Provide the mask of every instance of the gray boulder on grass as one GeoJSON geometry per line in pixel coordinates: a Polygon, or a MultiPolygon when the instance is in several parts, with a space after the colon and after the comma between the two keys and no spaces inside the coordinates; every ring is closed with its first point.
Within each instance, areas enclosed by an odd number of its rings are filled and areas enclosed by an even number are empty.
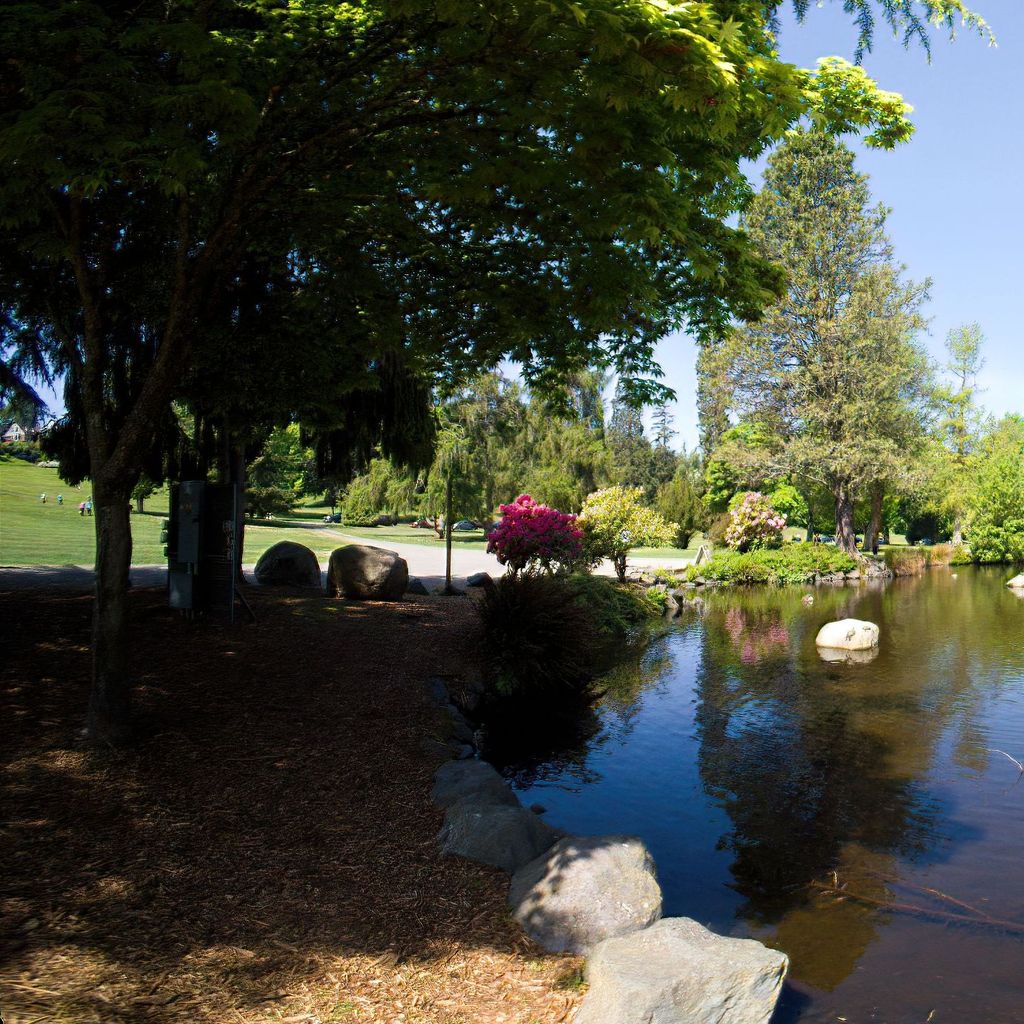
{"type": "Polygon", "coordinates": [[[663,919],[641,932],[606,940],[591,951],[586,970],[589,987],[574,1024],[769,1024],[788,966],[788,957],[753,940],[718,936],[688,918],[663,919]]]}
{"type": "Polygon", "coordinates": [[[373,546],[350,544],[334,550],[330,557],[327,589],[330,596],[343,596],[349,599],[395,601],[400,601],[408,586],[409,576],[407,563],[395,552],[373,546]]]}
{"type": "Polygon", "coordinates": [[[548,951],[584,953],[602,940],[643,929],[662,916],[662,895],[650,853],[639,839],[625,836],[569,837],[561,839],[545,854],[516,872],[512,880],[509,899],[513,914],[529,935],[548,951]]]}
{"type": "Polygon", "coordinates": [[[262,554],[256,564],[253,574],[260,585],[281,585],[321,587],[321,569],[315,553],[304,545],[290,541],[282,541],[273,545],[262,554]]]}
{"type": "MultiPolygon", "coordinates": [[[[516,801],[515,805],[483,804],[459,802],[447,810],[439,838],[442,854],[462,857],[502,869],[511,874],[527,863],[535,859],[554,842],[557,832],[516,801]]],[[[473,762],[463,761],[458,764],[469,764],[473,762]]]]}
{"type": "Polygon", "coordinates": [[[518,798],[498,772],[489,764],[479,761],[452,761],[442,765],[436,773],[432,796],[434,803],[443,808],[450,808],[459,804],[519,806],[518,798]]]}

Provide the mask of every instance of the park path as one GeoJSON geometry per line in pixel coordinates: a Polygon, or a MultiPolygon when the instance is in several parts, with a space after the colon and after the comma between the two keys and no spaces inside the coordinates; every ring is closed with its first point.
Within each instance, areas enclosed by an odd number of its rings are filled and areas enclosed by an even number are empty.
{"type": "MultiPolygon", "coordinates": [[[[94,582],[93,567],[74,565],[61,566],[0,567],[0,591],[55,588],[83,591],[91,589],[94,582]]],[[[430,589],[443,584],[445,568],[445,550],[441,547],[391,542],[374,545],[394,551],[407,561],[410,576],[417,577],[430,589]]],[[[452,568],[453,580],[457,586],[464,586],[467,577],[477,572],[487,572],[497,578],[504,570],[496,557],[481,549],[454,548],[452,554],[452,568]]],[[[166,564],[132,566],[130,579],[133,587],[154,587],[166,584],[166,564]]],[[[677,568],[690,564],[693,559],[648,557],[631,559],[630,566],[635,569],[658,567],[677,568]]],[[[309,528],[338,540],[340,545],[346,543],[366,544],[368,539],[350,536],[343,532],[310,524],[309,528]]],[[[594,570],[603,575],[615,575],[612,563],[606,560],[594,570]]],[[[254,583],[252,576],[253,565],[243,566],[247,581],[254,583]]]]}
{"type": "MultiPolygon", "coordinates": [[[[432,580],[443,582],[445,567],[445,552],[443,548],[399,542],[376,545],[394,551],[407,561],[411,576],[420,577],[429,587],[432,580]]],[[[452,575],[458,581],[478,572],[485,571],[496,577],[504,572],[504,568],[498,561],[496,556],[480,549],[452,548],[452,575]]],[[[668,568],[679,568],[690,564],[694,559],[659,557],[630,558],[629,565],[635,569],[663,567],[668,568]]],[[[342,531],[324,530],[329,534],[347,543],[367,544],[367,539],[349,536],[342,531]]],[[[615,570],[611,561],[605,560],[594,571],[602,575],[614,576],[615,570]]]]}

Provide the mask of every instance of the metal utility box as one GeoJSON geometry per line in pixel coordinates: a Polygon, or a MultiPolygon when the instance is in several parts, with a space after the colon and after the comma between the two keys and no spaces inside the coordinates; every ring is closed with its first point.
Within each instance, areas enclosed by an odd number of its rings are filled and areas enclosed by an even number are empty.
{"type": "Polygon", "coordinates": [[[240,489],[236,484],[210,484],[205,481],[187,480],[171,486],[170,517],[167,527],[168,586],[170,607],[193,613],[212,611],[227,612],[233,622],[235,602],[234,570],[238,560],[236,524],[238,520],[240,489]]]}

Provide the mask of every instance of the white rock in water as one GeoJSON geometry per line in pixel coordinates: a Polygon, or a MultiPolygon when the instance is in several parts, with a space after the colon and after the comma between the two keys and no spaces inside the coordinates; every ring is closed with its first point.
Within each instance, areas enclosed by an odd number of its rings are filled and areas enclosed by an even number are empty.
{"type": "Polygon", "coordinates": [[[816,646],[844,650],[868,650],[879,645],[879,627],[875,624],[867,621],[852,619],[845,619],[825,624],[816,636],[816,646]]]}
{"type": "Polygon", "coordinates": [[[688,918],[664,919],[640,932],[605,940],[592,951],[587,967],[588,991],[576,1018],[576,1024],[769,1024],[789,964],[786,955],[751,940],[717,936],[688,918]]]}
{"type": "Polygon", "coordinates": [[[1014,589],[1024,589],[1024,573],[1022,573],[1007,582],[1007,586],[1014,589]]]}
{"type": "Polygon", "coordinates": [[[865,650],[852,650],[822,647],[817,647],[818,657],[826,663],[859,664],[868,664],[878,657],[879,651],[877,647],[865,650]]]}

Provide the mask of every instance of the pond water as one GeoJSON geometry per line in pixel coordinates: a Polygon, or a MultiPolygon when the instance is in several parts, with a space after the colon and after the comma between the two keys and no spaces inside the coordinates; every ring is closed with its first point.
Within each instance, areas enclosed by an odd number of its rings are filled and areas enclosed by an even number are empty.
{"type": "Polygon", "coordinates": [[[632,833],[643,838],[656,858],[666,916],[691,916],[719,933],[756,938],[789,954],[792,971],[772,1024],[1023,1024],[1024,1007],[1024,778],[1005,752],[1024,762],[1024,600],[1006,587],[1006,569],[943,570],[873,588],[818,588],[809,607],[800,588],[708,593],[640,656],[608,676],[608,693],[568,740],[558,732],[497,736],[491,752],[527,804],[544,804],[549,821],[575,833],[632,833]],[[826,662],[813,642],[823,622],[849,616],[879,623],[882,643],[874,661],[858,664],[826,662]]]}

